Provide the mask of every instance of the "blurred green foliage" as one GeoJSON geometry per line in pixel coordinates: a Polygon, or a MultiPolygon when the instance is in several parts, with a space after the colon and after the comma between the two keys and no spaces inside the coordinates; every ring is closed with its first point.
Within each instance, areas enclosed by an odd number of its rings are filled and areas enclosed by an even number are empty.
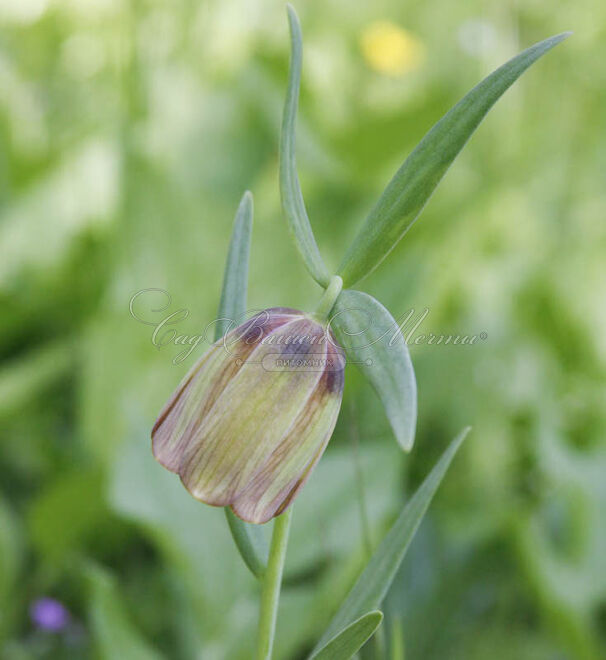
{"type": "MultiPolygon", "coordinates": [[[[430,308],[420,332],[487,335],[474,346],[411,346],[419,387],[419,431],[412,454],[400,453],[375,396],[354,368],[348,368],[344,409],[329,449],[296,505],[276,649],[279,659],[300,659],[313,645],[365,561],[357,474],[362,471],[374,545],[459,428],[474,427],[418,534],[386,603],[387,640],[403,635],[407,659],[594,659],[603,657],[606,641],[606,343],[605,338],[606,156],[606,9],[591,2],[480,3],[310,0],[297,6],[306,38],[298,145],[300,174],[311,220],[325,260],[333,268],[392,173],[428,128],[480,78],[528,44],[570,28],[575,35],[536,66],[501,100],[455,164],[414,228],[363,286],[397,317],[430,308]],[[384,66],[400,52],[380,45],[393,32],[414,45],[410,66],[384,66]],[[376,30],[376,21],[388,22],[391,32],[376,30]]],[[[250,658],[257,615],[257,588],[233,547],[222,512],[197,503],[150,457],[149,434],[156,413],[203,347],[178,366],[171,361],[183,347],[151,345],[152,328],[133,319],[128,302],[139,289],[162,288],[173,296],[167,312],[152,312],[166,301],[153,292],[137,311],[151,322],[186,307],[179,332],[198,335],[214,317],[233,215],[244,188],[256,195],[249,302],[255,308],[283,305],[309,310],[321,291],[304,272],[280,215],[276,146],[289,55],[285,7],[276,1],[4,0],[0,3],[0,424],[0,654],[4,658],[250,658]],[[73,616],[68,630],[58,635],[35,629],[27,614],[32,601],[44,595],[63,601],[73,616]]]]}

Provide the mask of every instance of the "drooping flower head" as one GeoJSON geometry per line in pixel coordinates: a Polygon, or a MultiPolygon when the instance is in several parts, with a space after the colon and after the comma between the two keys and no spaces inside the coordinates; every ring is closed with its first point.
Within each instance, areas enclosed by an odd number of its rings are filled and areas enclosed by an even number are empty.
{"type": "Polygon", "coordinates": [[[197,499],[214,506],[230,506],[236,515],[248,522],[264,523],[285,510],[306,481],[323,452],[333,431],[342,400],[345,359],[331,332],[313,318],[293,309],[273,308],[262,312],[229,333],[207,351],[185,377],[160,414],[152,431],[152,449],[157,460],[168,469],[178,474],[188,491],[197,499]]]}

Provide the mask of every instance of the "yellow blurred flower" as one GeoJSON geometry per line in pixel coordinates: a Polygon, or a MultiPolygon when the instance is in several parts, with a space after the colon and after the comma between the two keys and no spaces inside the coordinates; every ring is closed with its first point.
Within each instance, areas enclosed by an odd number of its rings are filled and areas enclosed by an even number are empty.
{"type": "Polygon", "coordinates": [[[363,55],[370,67],[381,73],[393,76],[398,76],[419,68],[425,59],[425,47],[421,40],[408,31],[391,22],[385,21],[376,21],[367,26],[360,38],[360,44],[363,55]]]}

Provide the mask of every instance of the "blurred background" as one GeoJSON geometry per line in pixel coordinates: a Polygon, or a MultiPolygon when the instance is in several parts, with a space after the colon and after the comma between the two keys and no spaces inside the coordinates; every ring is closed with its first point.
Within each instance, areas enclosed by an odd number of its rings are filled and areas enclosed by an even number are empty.
{"type": "MultiPolygon", "coordinates": [[[[606,275],[606,129],[606,8],[589,0],[493,2],[307,0],[296,4],[304,31],[304,70],[298,133],[299,170],[310,217],[326,262],[335,268],[357,228],[400,163],[435,121],[482,77],[521,49],[552,34],[572,29],[575,34],[534,66],[497,104],[452,168],[419,220],[385,262],[358,287],[379,298],[397,318],[430,309],[418,333],[485,335],[474,346],[412,346],[419,389],[419,433],[411,455],[399,452],[375,394],[352,366],[348,370],[343,410],[333,439],[313,478],[297,501],[279,620],[277,658],[291,660],[305,657],[376,543],[450,440],[467,423],[473,426],[403,564],[386,602],[386,645],[392,659],[436,659],[592,660],[605,657],[606,639],[606,275]]],[[[222,511],[196,503],[151,457],[149,434],[157,412],[204,346],[177,365],[172,362],[184,347],[152,345],[153,326],[134,320],[128,302],[142,288],[168,290],[171,304],[158,292],[137,298],[137,315],[152,324],[183,308],[190,313],[177,324],[181,333],[198,336],[214,318],[233,217],[244,189],[253,191],[255,202],[249,306],[313,308],[321,292],[302,267],[280,214],[277,167],[279,125],[288,65],[288,32],[284,4],[273,0],[173,0],[0,0],[0,656],[4,659],[55,658],[248,660],[252,655],[257,613],[257,587],[234,549],[222,511]]]]}

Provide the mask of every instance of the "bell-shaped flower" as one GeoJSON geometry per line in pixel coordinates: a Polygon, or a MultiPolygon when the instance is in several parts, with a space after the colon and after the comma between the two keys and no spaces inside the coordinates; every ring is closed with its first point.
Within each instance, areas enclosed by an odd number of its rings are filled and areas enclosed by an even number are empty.
{"type": "Polygon", "coordinates": [[[229,333],[207,351],[185,377],[162,411],[152,431],[152,447],[155,458],[168,469],[178,474],[188,491],[197,499],[214,506],[230,506],[236,515],[248,522],[263,523],[280,514],[289,506],[305,482],[324,451],[333,431],[342,400],[345,361],[343,353],[329,330],[312,317],[293,309],[273,308],[262,312],[229,333]]]}

